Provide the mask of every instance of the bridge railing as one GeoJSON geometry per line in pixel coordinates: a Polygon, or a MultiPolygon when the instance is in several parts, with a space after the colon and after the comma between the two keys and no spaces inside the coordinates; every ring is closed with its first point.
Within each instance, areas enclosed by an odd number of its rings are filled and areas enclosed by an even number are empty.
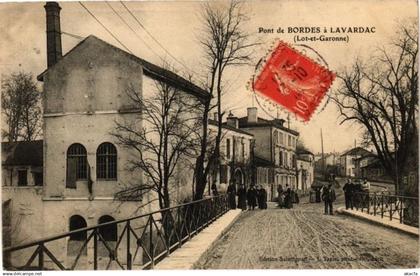
{"type": "Polygon", "coordinates": [[[383,193],[377,193],[357,192],[353,194],[352,200],[355,209],[376,216],[381,216],[381,218],[389,218],[389,220],[397,220],[401,223],[416,227],[419,227],[419,197],[413,197],[394,195],[383,193]]]}
{"type": "Polygon", "coordinates": [[[216,219],[228,211],[226,195],[220,195],[192,202],[121,220],[104,223],[68,232],[23,244],[3,249],[3,267],[8,270],[68,270],[91,269],[95,270],[120,269],[126,270],[137,269],[151,269],[158,262],[167,256],[216,219]],[[113,229],[119,229],[115,236],[109,232],[113,229]],[[23,261],[21,256],[28,256],[23,261]],[[17,263],[16,259],[20,259],[17,263]]]}

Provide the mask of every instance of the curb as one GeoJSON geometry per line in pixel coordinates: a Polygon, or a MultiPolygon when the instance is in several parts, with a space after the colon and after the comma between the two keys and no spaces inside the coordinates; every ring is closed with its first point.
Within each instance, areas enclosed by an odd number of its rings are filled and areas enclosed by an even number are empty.
{"type": "Polygon", "coordinates": [[[413,236],[417,238],[419,237],[419,229],[415,227],[410,226],[403,224],[397,223],[399,224],[392,224],[388,223],[385,221],[374,216],[363,213],[361,213],[367,216],[363,216],[353,212],[349,211],[347,211],[344,207],[340,207],[336,209],[338,213],[341,214],[349,216],[362,220],[367,221],[379,226],[386,228],[391,229],[413,236]],[[373,216],[371,218],[367,217],[369,216],[373,216]]]}
{"type": "Polygon", "coordinates": [[[196,266],[204,259],[208,257],[208,254],[209,252],[215,245],[220,239],[222,237],[228,232],[233,225],[238,219],[241,215],[243,213],[249,210],[241,210],[243,211],[239,212],[238,213],[230,223],[222,230],[212,242],[204,251],[197,260],[193,263],[189,269],[200,269],[200,268],[196,266]]]}
{"type": "Polygon", "coordinates": [[[170,255],[166,258],[157,264],[154,268],[156,270],[185,270],[196,269],[199,262],[205,257],[206,257],[209,251],[214,245],[232,226],[241,215],[242,211],[234,210],[229,210],[229,211],[212,223],[207,227],[217,227],[209,231],[214,231],[215,235],[210,235],[208,243],[201,247],[197,247],[197,238],[199,238],[201,233],[205,236],[209,235],[209,232],[203,231],[194,236],[191,240],[194,243],[186,242],[180,249],[176,250],[170,255]],[[214,226],[218,220],[230,212],[231,217],[226,221],[226,225],[223,224],[214,226]],[[181,251],[184,247],[187,251],[181,251]],[[179,263],[176,263],[178,259],[179,263]]]}

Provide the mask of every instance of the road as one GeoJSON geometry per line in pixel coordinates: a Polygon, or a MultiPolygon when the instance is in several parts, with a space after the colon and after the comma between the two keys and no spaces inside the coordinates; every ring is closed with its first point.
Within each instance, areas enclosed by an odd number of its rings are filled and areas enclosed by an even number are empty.
{"type": "MultiPolygon", "coordinates": [[[[308,203],[307,199],[303,199],[301,204],[291,210],[278,209],[273,204],[266,210],[245,211],[223,238],[219,240],[209,253],[207,259],[201,260],[198,268],[209,269],[258,269],[341,268],[412,268],[418,264],[419,246],[418,239],[401,233],[352,218],[339,215],[323,215],[323,203],[308,203]]],[[[342,195],[338,200],[339,205],[342,201],[342,195]]]]}

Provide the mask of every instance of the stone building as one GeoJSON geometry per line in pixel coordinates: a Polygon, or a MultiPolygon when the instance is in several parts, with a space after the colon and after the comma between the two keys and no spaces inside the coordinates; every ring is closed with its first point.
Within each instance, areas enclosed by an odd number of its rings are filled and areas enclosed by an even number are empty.
{"type": "MultiPolygon", "coordinates": [[[[26,241],[42,238],[46,236],[141,214],[158,208],[152,192],[135,201],[119,201],[114,199],[115,193],[134,183],[141,183],[145,181],[142,173],[138,171],[127,171],[127,165],[134,156],[130,150],[119,145],[112,134],[115,129],[115,122],[135,120],[138,127],[147,127],[139,118],[140,111],[127,95],[126,89],[135,89],[144,97],[153,90],[155,80],[163,82],[179,90],[183,97],[190,97],[194,102],[209,98],[207,92],[176,74],[159,66],[153,64],[113,46],[92,35],[83,40],[67,53],[62,56],[60,22],[60,6],[54,2],[48,2],[45,6],[47,17],[47,46],[48,68],[38,76],[38,80],[43,82],[43,109],[44,113],[43,136],[43,190],[38,192],[17,190],[3,191],[3,203],[11,199],[12,226],[18,218],[25,231],[11,240],[12,245],[26,241]]],[[[75,237],[55,243],[50,249],[61,260],[70,261],[82,244],[85,237],[75,237]]],[[[177,178],[181,183],[177,183],[180,190],[179,195],[187,198],[191,190],[192,172],[185,166],[179,165],[177,178]]],[[[107,236],[110,242],[116,242],[116,238],[123,230],[121,226],[111,228],[107,236]]],[[[82,264],[91,262],[92,249],[87,247],[82,264]]],[[[16,262],[32,253],[29,249],[11,258],[16,262]]],[[[124,244],[119,249],[118,253],[124,255],[124,244]]]]}
{"type": "Polygon", "coordinates": [[[297,148],[297,164],[296,168],[297,172],[297,191],[300,193],[305,194],[309,191],[312,184],[314,180],[314,154],[311,152],[302,148],[297,148]]]}
{"type": "MultiPolygon", "coordinates": [[[[250,186],[252,179],[252,158],[254,138],[252,134],[240,129],[238,125],[239,121],[237,117],[230,113],[226,122],[222,123],[222,137],[220,149],[221,157],[219,170],[215,170],[208,183],[217,183],[219,191],[225,191],[229,183],[233,182],[238,190],[241,183],[248,187],[250,186]]],[[[217,121],[209,120],[209,131],[215,133],[217,130],[217,121]]]]}
{"type": "Polygon", "coordinates": [[[355,177],[356,175],[356,162],[355,160],[363,156],[369,155],[372,153],[360,147],[356,147],[354,148],[349,150],[345,152],[341,155],[339,159],[340,167],[340,174],[341,176],[350,177],[355,177]]]}
{"type": "Polygon", "coordinates": [[[256,107],[247,108],[247,116],[239,119],[239,128],[254,135],[255,143],[254,153],[259,165],[262,169],[257,169],[257,179],[264,180],[269,186],[267,190],[268,194],[268,199],[275,199],[278,185],[282,185],[284,189],[286,185],[297,189],[296,174],[296,146],[299,133],[296,131],[284,126],[284,120],[280,119],[269,120],[258,117],[256,107]]]}

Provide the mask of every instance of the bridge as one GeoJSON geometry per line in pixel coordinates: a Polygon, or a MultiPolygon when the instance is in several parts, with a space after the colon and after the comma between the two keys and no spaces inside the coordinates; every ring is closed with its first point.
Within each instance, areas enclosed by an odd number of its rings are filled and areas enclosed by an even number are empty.
{"type": "MultiPolygon", "coordinates": [[[[415,227],[404,225],[408,207],[418,210],[418,198],[410,198],[373,194],[364,194],[359,197],[355,212],[397,223],[415,230],[411,235],[364,220],[340,214],[330,215],[323,215],[323,203],[310,203],[308,198],[302,198],[300,204],[295,204],[294,209],[280,209],[272,202],[267,210],[242,211],[231,227],[223,229],[219,225],[215,228],[210,228],[237,210],[229,210],[225,194],[208,198],[143,215],[84,228],[24,244],[3,249],[4,267],[9,270],[21,270],[128,269],[152,269],[175,256],[177,250],[184,250],[194,244],[201,244],[193,241],[208,240],[208,231],[220,231],[219,239],[212,243],[207,242],[208,246],[191,268],[212,269],[247,269],[350,268],[400,268],[415,267],[418,262],[418,218],[415,227]],[[62,251],[64,247],[75,240],[79,243],[71,256],[62,251]],[[117,226],[119,235],[113,239],[106,234],[110,226],[117,226]]],[[[184,251],[175,259],[179,262],[192,258],[184,251]]],[[[343,205],[343,195],[339,195],[335,207],[343,205]]]]}

